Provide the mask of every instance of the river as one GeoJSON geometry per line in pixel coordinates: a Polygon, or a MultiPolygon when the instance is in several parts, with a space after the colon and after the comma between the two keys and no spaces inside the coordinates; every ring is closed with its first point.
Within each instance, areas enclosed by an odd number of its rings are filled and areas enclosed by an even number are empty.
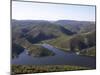
{"type": "Polygon", "coordinates": [[[54,56],[39,57],[34,57],[30,55],[27,54],[26,50],[25,50],[16,58],[12,59],[11,63],[13,64],[28,65],[74,65],[87,67],[94,68],[96,67],[96,58],[95,57],[91,57],[87,56],[77,55],[76,53],[72,52],[65,52],[54,47],[48,44],[43,44],[41,45],[49,50],[53,51],[55,54],[54,56]]]}

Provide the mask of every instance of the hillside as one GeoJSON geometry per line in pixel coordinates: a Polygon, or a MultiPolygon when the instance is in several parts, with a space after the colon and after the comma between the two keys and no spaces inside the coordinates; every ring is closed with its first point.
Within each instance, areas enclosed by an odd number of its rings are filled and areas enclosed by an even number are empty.
{"type": "Polygon", "coordinates": [[[66,29],[62,26],[56,25],[48,22],[47,24],[47,22],[45,23],[44,21],[42,22],[38,25],[33,25],[35,24],[31,25],[24,25],[26,26],[22,25],[15,25],[15,27],[12,23],[13,27],[12,25],[13,29],[12,30],[13,39],[18,38],[23,38],[23,37],[27,39],[29,42],[34,43],[40,42],[40,41],[54,38],[64,35],[69,35],[67,36],[71,35],[75,34],[74,33],[67,29],[66,29]]]}
{"type": "MultiPolygon", "coordinates": [[[[18,45],[24,48],[26,48],[30,50],[31,52],[32,50],[32,45],[38,43],[46,43],[51,44],[51,45],[61,49],[61,50],[66,51],[76,51],[74,52],[80,51],[87,48],[94,47],[96,44],[95,28],[95,24],[94,22],[80,21],[66,20],[62,20],[51,22],[43,20],[12,20],[12,41],[18,45]]],[[[44,50],[40,49],[40,52],[44,50]]],[[[34,50],[33,51],[34,53],[34,50]]]]}
{"type": "Polygon", "coordinates": [[[95,28],[95,22],[89,21],[82,21],[68,20],[59,20],[53,23],[63,26],[73,32],[79,33],[80,32],[86,32],[95,31],[96,26],[95,28]]]}
{"type": "Polygon", "coordinates": [[[78,34],[71,36],[67,37],[69,36],[62,36],[51,40],[43,41],[45,43],[51,44],[52,45],[58,48],[59,48],[64,51],[76,51],[74,52],[80,51],[84,49],[90,48],[95,46],[96,44],[96,40],[95,31],[91,32],[78,34]]]}

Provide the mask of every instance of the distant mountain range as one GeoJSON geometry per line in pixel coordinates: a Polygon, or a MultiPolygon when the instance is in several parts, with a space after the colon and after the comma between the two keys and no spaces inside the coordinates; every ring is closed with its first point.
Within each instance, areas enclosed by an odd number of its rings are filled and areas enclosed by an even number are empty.
{"type": "Polygon", "coordinates": [[[77,32],[82,31],[80,32],[85,32],[93,30],[95,31],[95,22],[93,21],[83,21],[69,20],[63,20],[53,21],[39,20],[12,20],[12,25],[25,25],[23,26],[32,25],[49,25],[47,24],[51,25],[49,24],[53,25],[57,25],[62,26],[69,30],[73,32],[77,32]]]}

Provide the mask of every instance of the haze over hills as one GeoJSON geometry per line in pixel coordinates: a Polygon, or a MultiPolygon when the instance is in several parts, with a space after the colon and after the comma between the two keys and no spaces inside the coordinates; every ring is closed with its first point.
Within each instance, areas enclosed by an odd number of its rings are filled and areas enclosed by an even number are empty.
{"type": "Polygon", "coordinates": [[[88,24],[86,23],[90,24],[88,23],[95,24],[95,21],[84,21],[72,20],[53,20],[55,21],[51,20],[20,20],[12,19],[12,25],[14,23],[18,23],[24,25],[23,23],[31,23],[35,24],[35,23],[48,22],[57,24],[62,25],[70,24],[72,25],[76,25],[79,24],[77,25],[82,24],[88,24]]]}
{"type": "Polygon", "coordinates": [[[57,25],[62,26],[73,32],[79,32],[80,29],[81,31],[82,32],[86,32],[83,30],[89,31],[94,30],[95,32],[95,21],[83,21],[69,20],[60,20],[54,21],[40,20],[14,20],[13,18],[12,23],[12,25],[25,25],[23,26],[28,25],[46,25],[50,24],[53,25],[57,25]]]}

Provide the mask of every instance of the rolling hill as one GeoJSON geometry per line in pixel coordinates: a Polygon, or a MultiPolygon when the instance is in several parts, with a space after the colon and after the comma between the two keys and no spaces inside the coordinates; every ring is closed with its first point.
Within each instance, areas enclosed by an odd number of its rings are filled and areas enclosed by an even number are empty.
{"type": "MultiPolygon", "coordinates": [[[[34,50],[32,51],[33,48],[32,47],[33,44],[40,43],[46,43],[51,44],[51,45],[61,49],[61,50],[66,51],[80,51],[86,49],[87,51],[88,47],[90,50],[90,48],[95,46],[96,45],[95,42],[96,44],[95,38],[96,40],[95,34],[96,36],[95,31],[95,22],[81,21],[65,20],[61,20],[50,22],[52,21],[38,20],[12,20],[12,40],[15,44],[19,45],[24,48],[30,49],[30,51],[31,51],[34,53],[34,50]]],[[[40,49],[40,53],[41,52],[44,50],[40,49]]]]}

